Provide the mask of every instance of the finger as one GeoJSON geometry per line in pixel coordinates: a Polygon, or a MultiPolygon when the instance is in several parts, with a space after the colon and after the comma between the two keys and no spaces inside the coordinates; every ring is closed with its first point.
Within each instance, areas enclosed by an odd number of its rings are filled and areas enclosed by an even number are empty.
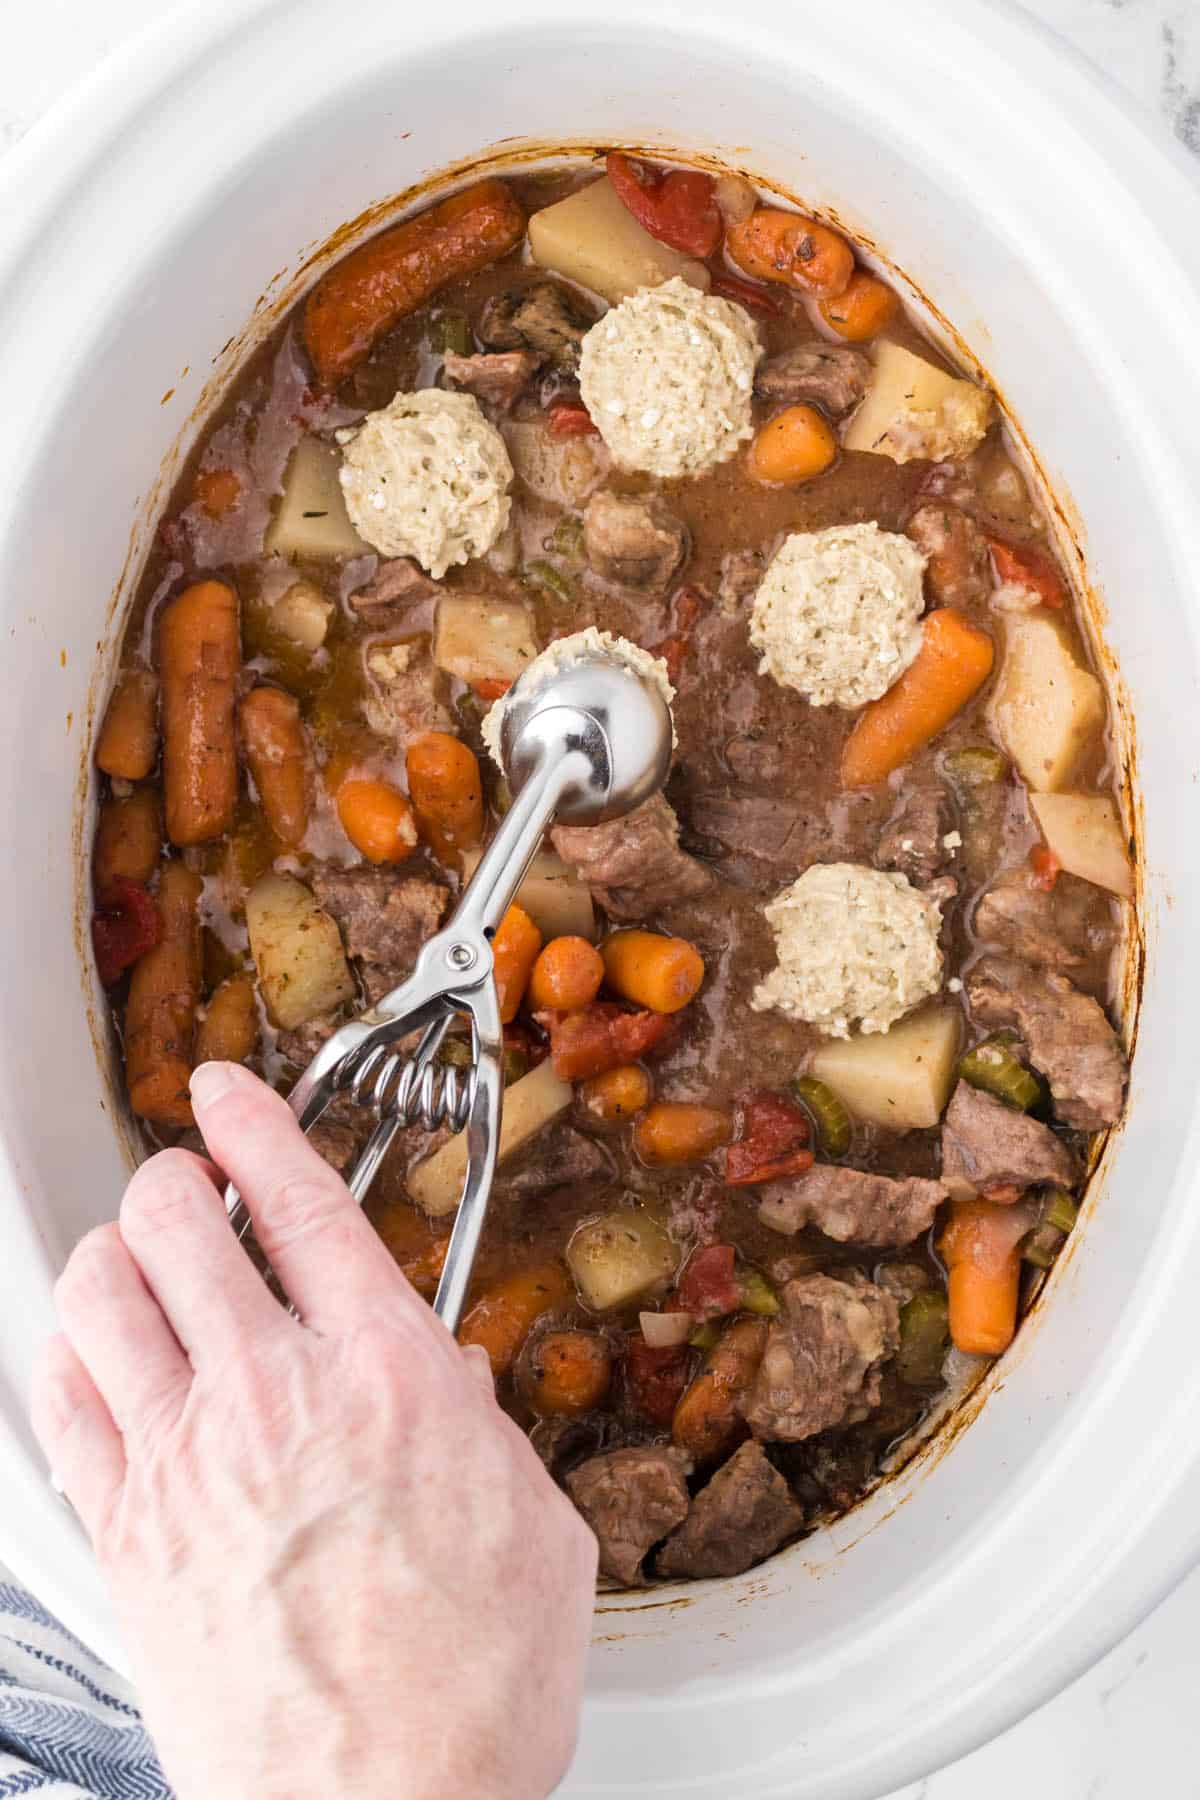
{"type": "Polygon", "coordinates": [[[108,1407],[66,1337],[58,1334],[46,1343],[35,1366],[31,1402],[31,1423],[52,1470],[93,1541],[97,1541],[119,1497],[124,1480],[126,1463],[123,1442],[108,1407]]]}
{"type": "Polygon", "coordinates": [[[490,1398],[495,1398],[495,1385],[489,1357],[482,1345],[472,1344],[461,1347],[461,1354],[471,1376],[490,1398]]]}
{"type": "Polygon", "coordinates": [[[192,1073],[191,1091],[194,1113],[211,1154],[238,1188],[250,1212],[258,1242],[302,1319],[316,1328],[341,1329],[360,1322],[381,1306],[425,1310],[339,1177],[311,1146],[286,1102],[240,1064],[205,1063],[192,1073]]]}
{"type": "Polygon", "coordinates": [[[95,1229],[77,1245],[54,1291],[63,1331],[88,1372],[123,1436],[177,1416],[190,1387],[191,1370],[181,1347],[122,1240],[118,1226],[114,1223],[95,1229]]]}
{"type": "Polygon", "coordinates": [[[254,1341],[295,1327],[273,1297],[232,1232],[211,1163],[186,1151],[174,1149],[158,1153],[139,1168],[126,1189],[120,1212],[120,1235],[194,1367],[244,1354],[254,1341]]]}

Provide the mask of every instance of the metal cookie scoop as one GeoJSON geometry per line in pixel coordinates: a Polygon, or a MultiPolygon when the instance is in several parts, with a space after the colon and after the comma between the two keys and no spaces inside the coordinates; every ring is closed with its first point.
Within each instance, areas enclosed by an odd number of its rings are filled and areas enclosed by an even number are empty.
{"type": "MultiPolygon", "coordinates": [[[[501,758],[514,799],[448,924],[424,945],[411,977],[329,1038],[290,1092],[289,1102],[307,1132],[339,1094],[376,1112],[379,1121],[347,1181],[353,1196],[361,1203],[395,1135],[417,1122],[467,1131],[468,1172],[433,1308],[452,1331],[457,1325],[480,1237],[496,1165],[503,1100],[502,1031],[494,979],[491,940],[552,820],[591,825],[622,816],[652,796],[664,783],[673,751],[669,704],[651,675],[643,674],[615,648],[591,647],[562,666],[546,653],[529,666],[506,696],[500,731],[501,758]],[[471,1023],[471,1065],[464,1069],[440,1066],[435,1059],[448,1027],[462,1013],[471,1023]],[[411,1054],[396,1046],[416,1031],[422,1034],[411,1054]]],[[[226,1207],[239,1240],[252,1230],[249,1213],[233,1185],[226,1189],[226,1207]]]]}

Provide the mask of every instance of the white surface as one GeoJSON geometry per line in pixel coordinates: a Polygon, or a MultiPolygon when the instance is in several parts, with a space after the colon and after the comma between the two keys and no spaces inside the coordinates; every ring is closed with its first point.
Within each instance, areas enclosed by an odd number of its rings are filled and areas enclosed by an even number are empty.
{"type": "MultiPolygon", "coordinates": [[[[1122,1800],[1147,1784],[1161,1800],[1195,1795],[1200,1787],[1194,1767],[1200,1736],[1187,1703],[1195,1689],[1199,1658],[1194,1647],[1200,1615],[1200,1578],[1194,1576],[1156,1615],[1091,1674],[1050,1706],[965,1762],[904,1791],[905,1800],[1006,1800],[1018,1782],[1033,1795],[1065,1800],[1122,1800]]],[[[1200,25],[1191,2],[1157,7],[1128,0],[1122,5],[1103,0],[1065,0],[1036,8],[1048,22],[1059,22],[1144,100],[1163,105],[1184,138],[1200,131],[1200,25]]],[[[154,13],[150,6],[131,0],[97,9],[78,5],[42,5],[37,12],[6,21],[5,59],[0,70],[0,135],[14,140],[66,80],[85,72],[120,35],[154,13]]],[[[1045,1555],[1067,1554],[1084,1520],[1062,1516],[1046,1536],[1045,1555]]],[[[1040,1588],[1046,1573],[1031,1561],[1029,1583],[1040,1588]]],[[[1097,235],[1098,268],[1104,257],[1103,238],[1097,235]]]]}

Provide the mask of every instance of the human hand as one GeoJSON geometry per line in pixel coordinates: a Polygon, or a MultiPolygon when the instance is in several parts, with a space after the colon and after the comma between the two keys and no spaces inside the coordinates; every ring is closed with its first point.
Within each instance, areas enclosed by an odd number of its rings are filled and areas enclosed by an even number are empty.
{"type": "Polygon", "coordinates": [[[76,1247],[55,1291],[63,1332],[47,1346],[34,1389],[34,1427],[92,1541],[122,1622],[149,1727],[181,1800],[249,1800],[331,1794],[393,1800],[529,1800],[548,1794],[567,1768],[574,1742],[596,1567],[595,1541],[494,1398],[486,1356],[462,1351],[405,1280],[344,1186],[303,1137],[287,1104],[241,1066],[205,1064],[191,1078],[195,1115],[213,1158],[244,1194],[260,1244],[304,1323],[287,1316],[229,1231],[213,1165],[181,1149],[156,1154],[132,1178],[117,1223],[97,1228],[76,1247]]]}

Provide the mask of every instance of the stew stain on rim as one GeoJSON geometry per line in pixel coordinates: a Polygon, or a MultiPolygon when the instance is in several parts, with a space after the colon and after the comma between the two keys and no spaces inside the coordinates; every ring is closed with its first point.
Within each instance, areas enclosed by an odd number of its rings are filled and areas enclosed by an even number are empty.
{"type": "MultiPolygon", "coordinates": [[[[1054,480],[983,361],[934,302],[860,223],[848,224],[835,207],[802,201],[789,186],[752,170],[749,145],[719,151],[660,143],[511,137],[429,173],[405,188],[367,207],[325,237],[302,245],[295,262],[275,272],[258,296],[247,322],[211,358],[210,372],[144,497],[138,495],[121,570],[107,603],[86,700],[72,834],[76,897],[73,933],[88,1025],[109,1105],[100,1103],[117,1131],[131,1170],[144,1154],[120,1079],[112,1020],[91,966],[88,844],[94,807],[93,742],[97,717],[108,696],[122,626],[160,510],[203,425],[222,401],[242,365],[304,293],[335,260],[387,225],[399,222],[423,204],[486,176],[569,163],[596,163],[611,148],[747,177],[756,187],[846,234],[894,282],[945,353],[995,393],[1006,432],[1050,517],[1052,536],[1069,569],[1089,649],[1106,690],[1116,782],[1128,829],[1136,892],[1127,909],[1117,1000],[1121,1030],[1131,1059],[1135,1053],[1148,949],[1145,924],[1144,807],[1139,781],[1136,724],[1130,696],[1103,629],[1108,610],[1088,574],[1085,524],[1061,477],[1054,480]]],[[[1025,1310],[1014,1345],[941,1409],[932,1408],[928,1430],[918,1424],[851,1507],[822,1517],[763,1566],[794,1560],[812,1536],[846,1520],[905,1472],[911,1479],[891,1505],[836,1551],[844,1555],[909,1501],[975,1420],[1004,1379],[1009,1357],[1028,1351],[1049,1290],[1074,1259],[1121,1132],[1121,1123],[1094,1138],[1082,1203],[1083,1218],[1025,1310]]],[[[650,1600],[644,1587],[597,1592],[596,1616],[672,1613],[696,1603],[686,1592],[650,1600]]],[[[761,1579],[737,1597],[737,1605],[751,1604],[769,1590],[761,1579]]],[[[615,1631],[596,1637],[598,1643],[617,1643],[643,1633],[615,1631]]]]}

